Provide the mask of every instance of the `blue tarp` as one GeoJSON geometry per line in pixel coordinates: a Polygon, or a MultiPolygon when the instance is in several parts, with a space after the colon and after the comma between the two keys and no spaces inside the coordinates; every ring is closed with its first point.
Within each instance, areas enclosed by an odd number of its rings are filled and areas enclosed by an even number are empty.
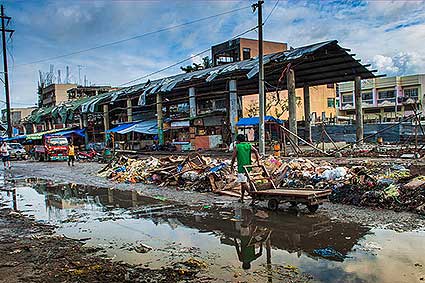
{"type": "Polygon", "coordinates": [[[109,133],[119,133],[119,132],[128,128],[136,124],[138,122],[131,122],[127,123],[121,124],[109,130],[106,131],[109,133]]]}
{"type": "MultiPolygon", "coordinates": [[[[259,117],[251,117],[249,118],[241,118],[236,125],[237,127],[254,126],[259,124],[259,117]]],[[[274,117],[270,116],[265,116],[265,122],[275,122],[279,124],[283,124],[283,121],[274,117]]]]}
{"type": "Polygon", "coordinates": [[[72,130],[67,130],[56,132],[48,135],[60,136],[69,137],[73,134],[83,137],[85,137],[85,129],[76,129],[72,130]]]}
{"type": "Polygon", "coordinates": [[[19,136],[10,137],[12,138],[2,137],[1,136],[0,141],[12,141],[26,139],[26,135],[17,135],[19,136]]]}
{"type": "Polygon", "coordinates": [[[118,132],[118,133],[123,134],[131,132],[135,132],[145,134],[154,135],[158,134],[158,131],[157,120],[148,120],[146,121],[142,121],[135,124],[130,127],[129,127],[118,132]]]}

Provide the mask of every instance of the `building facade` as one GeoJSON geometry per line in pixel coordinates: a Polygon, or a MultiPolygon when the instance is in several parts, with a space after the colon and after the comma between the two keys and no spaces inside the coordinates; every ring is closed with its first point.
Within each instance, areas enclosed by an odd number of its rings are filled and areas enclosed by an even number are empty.
{"type": "MultiPolygon", "coordinates": [[[[246,60],[258,56],[258,40],[252,39],[242,38],[238,38],[233,40],[228,41],[212,46],[212,61],[214,66],[246,60]]],[[[287,43],[267,41],[263,41],[263,54],[270,54],[285,51],[287,50],[287,43]]]]}
{"type": "MultiPolygon", "coordinates": [[[[395,121],[403,117],[411,115],[415,109],[423,111],[422,102],[424,97],[425,87],[425,74],[419,74],[415,75],[378,78],[362,81],[362,104],[364,115],[364,121],[369,123],[378,122],[384,122],[395,121]]],[[[338,90],[339,118],[355,119],[355,115],[354,82],[338,83],[338,90]]]]}
{"type": "Polygon", "coordinates": [[[50,107],[55,106],[61,103],[61,102],[65,102],[68,101],[68,95],[67,91],[70,89],[78,86],[75,84],[51,84],[47,86],[39,89],[39,107],[50,107]]]}

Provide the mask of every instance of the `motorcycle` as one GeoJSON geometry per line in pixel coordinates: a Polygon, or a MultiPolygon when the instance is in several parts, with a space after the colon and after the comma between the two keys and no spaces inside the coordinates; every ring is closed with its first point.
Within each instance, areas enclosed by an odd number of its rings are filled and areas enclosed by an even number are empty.
{"type": "Polygon", "coordinates": [[[76,157],[78,161],[97,161],[102,157],[101,154],[96,151],[92,148],[87,152],[81,151],[77,152],[77,156],[76,157]]]}

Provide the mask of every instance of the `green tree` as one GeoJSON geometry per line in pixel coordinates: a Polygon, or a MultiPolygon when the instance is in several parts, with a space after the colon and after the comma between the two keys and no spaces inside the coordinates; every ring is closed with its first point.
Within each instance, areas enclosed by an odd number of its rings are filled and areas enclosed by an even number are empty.
{"type": "Polygon", "coordinates": [[[207,56],[202,58],[202,63],[200,64],[194,63],[185,67],[180,67],[182,71],[188,73],[204,69],[211,68],[212,66],[212,60],[207,56]]]}

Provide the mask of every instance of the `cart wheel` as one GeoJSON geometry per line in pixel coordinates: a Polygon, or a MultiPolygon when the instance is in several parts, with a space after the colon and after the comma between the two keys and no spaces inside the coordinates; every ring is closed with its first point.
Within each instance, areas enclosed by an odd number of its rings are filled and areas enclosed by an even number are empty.
{"type": "Polygon", "coordinates": [[[270,199],[268,202],[268,208],[273,211],[277,210],[278,208],[279,203],[278,200],[274,199],[270,199]]]}
{"type": "Polygon", "coordinates": [[[298,206],[298,203],[295,201],[291,201],[290,204],[292,208],[294,208],[298,206]]]}
{"type": "Polygon", "coordinates": [[[315,213],[319,207],[319,204],[315,204],[313,205],[307,205],[308,210],[312,213],[315,213]]]}

